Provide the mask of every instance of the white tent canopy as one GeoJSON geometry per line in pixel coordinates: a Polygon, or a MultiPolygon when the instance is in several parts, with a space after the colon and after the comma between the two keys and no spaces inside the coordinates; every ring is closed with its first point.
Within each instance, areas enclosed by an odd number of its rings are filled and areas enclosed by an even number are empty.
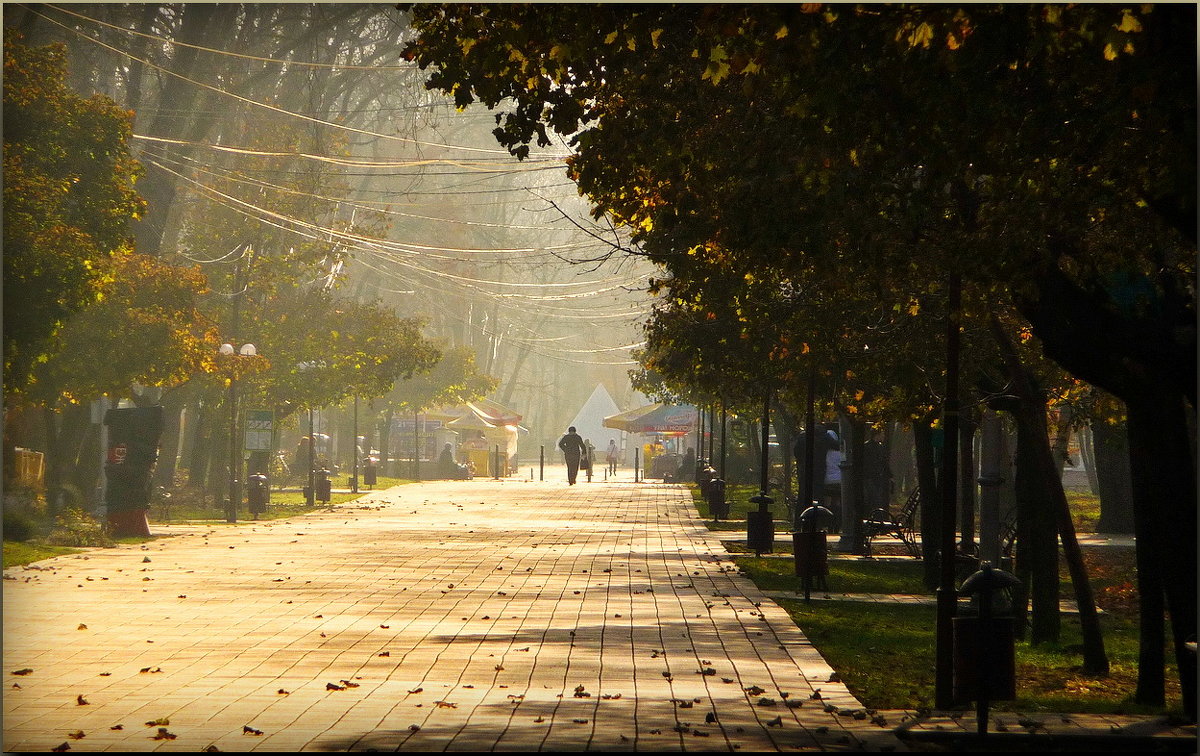
{"type": "Polygon", "coordinates": [[[589,398],[584,404],[570,424],[576,428],[578,434],[586,440],[590,440],[599,451],[607,447],[609,439],[619,440],[619,432],[603,427],[603,418],[618,413],[619,409],[609,393],[602,384],[598,384],[589,398]]]}

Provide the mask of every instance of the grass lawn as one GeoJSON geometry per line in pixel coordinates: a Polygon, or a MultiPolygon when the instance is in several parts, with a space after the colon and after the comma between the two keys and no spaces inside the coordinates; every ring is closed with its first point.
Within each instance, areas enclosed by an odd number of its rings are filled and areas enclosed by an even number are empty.
{"type": "MultiPolygon", "coordinates": [[[[258,521],[287,518],[323,510],[327,507],[345,503],[370,494],[374,491],[385,490],[394,486],[414,482],[408,479],[381,477],[374,487],[361,486],[358,494],[332,490],[329,504],[319,501],[312,506],[306,505],[303,490],[271,490],[267,512],[258,515],[258,521]]],[[[227,522],[223,502],[206,497],[201,499],[183,490],[178,495],[168,500],[156,502],[148,511],[148,520],[153,523],[164,523],[188,521],[219,524],[227,522]]],[[[244,504],[238,511],[238,522],[254,522],[252,516],[244,504]]]]}
{"type": "MultiPolygon", "coordinates": [[[[759,494],[758,485],[727,485],[725,499],[730,503],[728,517],[719,521],[714,521],[707,501],[701,494],[698,485],[689,484],[698,513],[711,530],[745,530],[746,512],[757,511],[758,505],[750,503],[749,499],[759,494]]],[[[1100,516],[1099,496],[1077,489],[1066,489],[1066,493],[1076,533],[1094,533],[1100,516]]],[[[771,507],[776,523],[776,530],[790,529],[791,525],[787,520],[788,512],[780,491],[772,491],[769,495],[775,500],[771,507]]],[[[895,502],[892,508],[893,513],[902,502],[895,502]]]]}
{"type": "MultiPolygon", "coordinates": [[[[866,707],[883,709],[933,707],[935,609],[931,606],[889,605],[814,599],[810,602],[786,600],[779,601],[851,691],[866,707]]],[[[1061,642],[1033,647],[1023,640],[1016,643],[1017,701],[993,702],[993,709],[1077,713],[1161,713],[1157,708],[1134,704],[1130,699],[1136,684],[1137,635],[1136,619],[1106,614],[1101,619],[1111,670],[1106,678],[1081,674],[1079,621],[1073,616],[1064,617],[1061,642]]],[[[1180,711],[1180,690],[1173,666],[1167,668],[1169,709],[1180,711]]]]}
{"type": "Polygon", "coordinates": [[[2,569],[24,565],[61,555],[76,553],[83,549],[61,546],[43,545],[23,542],[3,541],[2,569]]]}
{"type": "MultiPolygon", "coordinates": [[[[918,561],[894,562],[884,562],[829,559],[828,587],[839,592],[851,592],[849,586],[853,586],[853,593],[875,593],[933,595],[922,583],[922,568],[918,561]]],[[[776,591],[793,591],[802,589],[801,579],[794,575],[794,561],[790,558],[749,556],[735,558],[736,563],[760,589],[776,591]]]]}
{"type": "MultiPolygon", "coordinates": [[[[1077,615],[1063,614],[1060,642],[1031,647],[1027,641],[1016,642],[1017,701],[993,702],[992,709],[1073,713],[1163,713],[1163,709],[1132,703],[1137,677],[1138,637],[1137,603],[1133,548],[1107,547],[1084,549],[1084,557],[1096,601],[1102,610],[1101,625],[1111,672],[1105,677],[1082,675],[1082,639],[1077,615]]],[[[790,615],[855,696],[867,707],[881,709],[933,708],[935,607],[828,600],[817,590],[810,601],[784,599],[777,601],[790,615]]],[[[830,559],[828,582],[831,590],[848,593],[893,593],[933,595],[923,584],[918,561],[871,561],[830,559]]],[[[741,570],[764,591],[801,591],[790,557],[756,557],[740,544],[730,543],[727,547],[741,570]]],[[[726,499],[731,502],[729,519],[714,524],[706,502],[692,486],[697,510],[712,531],[745,531],[745,512],[755,508],[748,499],[758,493],[756,486],[729,486],[726,499]]],[[[1067,491],[1077,532],[1095,532],[1099,499],[1086,492],[1067,491]]],[[[1167,648],[1167,713],[1181,712],[1179,682],[1172,651],[1167,648]]],[[[776,553],[791,553],[782,501],[771,506],[776,518],[776,553]]],[[[1064,566],[1061,597],[1074,598],[1064,566]]],[[[830,536],[831,548],[838,536],[830,536]]]]}

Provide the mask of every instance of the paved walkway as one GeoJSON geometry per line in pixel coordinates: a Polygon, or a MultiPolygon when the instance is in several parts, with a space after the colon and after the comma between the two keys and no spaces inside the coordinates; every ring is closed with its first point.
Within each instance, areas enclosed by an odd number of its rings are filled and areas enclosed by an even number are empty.
{"type": "Polygon", "coordinates": [[[157,525],[154,532],[175,537],[59,558],[4,573],[4,750],[45,751],[66,742],[72,750],[175,751],[424,750],[904,750],[900,742],[854,699],[785,613],[736,571],[717,534],[704,529],[682,488],[654,484],[478,481],[415,484],[372,493],[331,513],[235,526],[157,525]]]}

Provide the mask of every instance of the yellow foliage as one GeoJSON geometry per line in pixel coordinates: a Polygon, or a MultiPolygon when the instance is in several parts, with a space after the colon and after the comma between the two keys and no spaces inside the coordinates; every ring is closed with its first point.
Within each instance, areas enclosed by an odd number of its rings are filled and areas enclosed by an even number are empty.
{"type": "Polygon", "coordinates": [[[789,30],[787,26],[783,25],[776,31],[775,35],[775,39],[782,39],[789,35],[789,30]]]}
{"type": "Polygon", "coordinates": [[[933,38],[933,29],[927,22],[923,22],[915,29],[908,39],[909,45],[914,48],[919,45],[924,48],[928,49],[933,38]]]}
{"type": "Polygon", "coordinates": [[[658,41],[660,37],[663,32],[663,29],[657,29],[652,31],[650,36],[651,38],[652,45],[656,50],[658,47],[658,41]]]}
{"type": "Polygon", "coordinates": [[[1114,26],[1119,31],[1127,33],[1136,33],[1141,32],[1143,28],[1140,22],[1129,10],[1125,10],[1121,22],[1114,26]]]}
{"type": "Polygon", "coordinates": [[[612,44],[617,38],[619,33],[618,31],[614,31],[607,35],[605,39],[605,44],[612,44]]]}

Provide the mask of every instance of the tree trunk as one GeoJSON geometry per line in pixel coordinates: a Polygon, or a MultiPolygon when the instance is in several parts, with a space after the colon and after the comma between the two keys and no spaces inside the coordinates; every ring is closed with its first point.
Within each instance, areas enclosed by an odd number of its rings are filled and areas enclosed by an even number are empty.
{"type": "Polygon", "coordinates": [[[394,414],[394,410],[389,406],[382,414],[379,429],[380,468],[385,471],[385,475],[394,477],[398,475],[397,465],[398,461],[393,462],[390,447],[391,430],[394,414]]]}
{"type": "Polygon", "coordinates": [[[960,414],[959,459],[960,464],[959,483],[960,531],[961,537],[959,548],[964,553],[977,555],[976,522],[976,498],[977,474],[974,447],[975,434],[979,424],[977,413],[973,411],[965,411],[960,414]]]}
{"type": "Polygon", "coordinates": [[[933,450],[933,434],[928,420],[915,420],[912,425],[917,472],[918,488],[920,492],[920,526],[924,584],[931,590],[936,589],[940,584],[939,549],[940,501],[933,450]]]}
{"type": "MultiPolygon", "coordinates": [[[[1017,293],[1016,303],[1041,340],[1045,353],[1073,374],[1125,401],[1129,417],[1130,461],[1138,552],[1138,576],[1142,613],[1141,644],[1148,655],[1139,660],[1139,699],[1150,698],[1153,691],[1143,690],[1141,675],[1156,676],[1162,672],[1143,669],[1156,653],[1146,647],[1161,630],[1162,615],[1153,604],[1165,596],[1172,623],[1186,715],[1196,719],[1196,655],[1185,646],[1185,639],[1196,640],[1196,498],[1190,424],[1194,421],[1197,392],[1196,312],[1193,296],[1166,285],[1151,307],[1132,309],[1117,304],[1103,289],[1082,287],[1053,265],[1037,272],[1033,289],[1017,293]],[[1171,538],[1171,534],[1186,533],[1186,538],[1171,538]]],[[[1074,242],[1066,236],[1049,239],[1052,247],[1070,255],[1074,242]]]]}
{"type": "MultiPolygon", "coordinates": [[[[894,423],[889,439],[890,468],[893,472],[895,489],[892,494],[898,494],[902,497],[906,496],[918,485],[915,470],[913,433],[901,423],[894,423]]],[[[891,497],[889,497],[889,507],[891,504],[891,497]]]]}
{"type": "Polygon", "coordinates": [[[1147,657],[1139,659],[1138,700],[1158,699],[1157,678],[1161,673],[1162,644],[1149,648],[1164,621],[1157,603],[1165,592],[1165,604],[1171,620],[1172,639],[1178,665],[1185,712],[1194,719],[1196,711],[1196,656],[1185,647],[1188,641],[1195,642],[1197,629],[1196,598],[1197,571],[1195,537],[1197,523],[1194,461],[1189,454],[1190,443],[1186,413],[1192,411],[1181,395],[1164,385],[1156,391],[1147,391],[1144,396],[1126,398],[1136,533],[1138,541],[1139,591],[1143,605],[1143,638],[1142,651],[1147,657]],[[1155,673],[1147,673],[1147,690],[1142,689],[1142,669],[1153,664],[1155,673]]]}
{"type": "Polygon", "coordinates": [[[1100,492],[1097,474],[1093,435],[1090,427],[1086,427],[1079,435],[1081,459],[1088,480],[1089,492],[1098,497],[1100,492]]]}
{"type": "Polygon", "coordinates": [[[981,419],[980,469],[979,526],[979,554],[981,559],[999,567],[1002,555],[1000,539],[1001,524],[1000,503],[1000,487],[1004,483],[1005,473],[1002,463],[1002,422],[998,414],[986,409],[981,419]]]}
{"type": "Polygon", "coordinates": [[[863,456],[866,439],[866,427],[865,423],[842,414],[840,418],[840,428],[846,441],[846,460],[849,464],[843,471],[841,484],[842,498],[842,532],[837,547],[838,551],[854,554],[866,554],[866,548],[862,522],[866,518],[863,456]]]}
{"type": "Polygon", "coordinates": [[[1100,498],[1100,517],[1098,528],[1101,533],[1135,533],[1133,495],[1130,473],[1130,453],[1126,423],[1113,425],[1103,422],[1096,422],[1092,428],[1092,448],[1098,485],[1097,492],[1100,498]]]}
{"type": "Polygon", "coordinates": [[[160,452],[154,475],[154,484],[168,488],[173,487],[175,472],[177,468],[181,434],[183,430],[181,423],[181,414],[187,402],[187,397],[191,392],[185,389],[165,392],[162,397],[163,415],[163,428],[160,445],[160,452]]]}
{"type": "Polygon", "coordinates": [[[1060,631],[1058,558],[1054,508],[1047,491],[1053,484],[1046,474],[1052,467],[1038,459],[1041,454],[1049,455],[1049,443],[1044,420],[1039,422],[1037,416],[1044,416],[1044,406],[1039,400],[1033,408],[1025,399],[1017,399],[1021,406],[1013,412],[1018,431],[1016,482],[1018,517],[1017,553],[1016,558],[1017,576],[1028,589],[1030,610],[1030,644],[1058,641],[1060,631]]]}
{"type": "Polygon", "coordinates": [[[1054,438],[1051,446],[1054,463],[1059,472],[1059,477],[1062,477],[1064,468],[1069,459],[1069,444],[1074,412],[1070,405],[1064,405],[1058,412],[1054,438]]]}

